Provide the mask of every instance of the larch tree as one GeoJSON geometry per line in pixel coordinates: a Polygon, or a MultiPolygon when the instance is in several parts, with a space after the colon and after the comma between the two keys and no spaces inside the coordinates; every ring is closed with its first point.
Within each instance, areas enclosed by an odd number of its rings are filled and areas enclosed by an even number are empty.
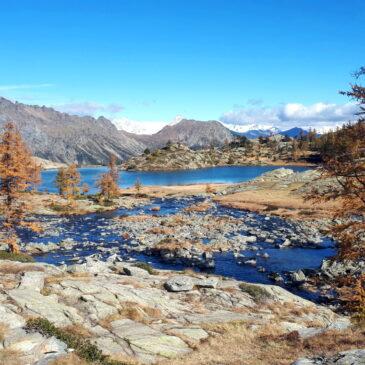
{"type": "Polygon", "coordinates": [[[70,201],[80,192],[80,174],[77,169],[77,164],[72,164],[67,167],[62,167],[58,170],[58,174],[57,174],[55,183],[59,190],[59,194],[65,197],[70,201]]]}
{"type": "MultiPolygon", "coordinates": [[[[335,213],[335,218],[339,218],[341,222],[333,227],[333,235],[337,239],[339,247],[338,260],[352,260],[356,262],[365,261],[365,87],[356,83],[351,85],[351,90],[343,93],[359,103],[358,122],[349,123],[341,128],[326,134],[319,141],[319,148],[323,162],[321,169],[321,178],[333,180],[331,184],[326,184],[325,188],[316,189],[311,193],[311,197],[316,200],[323,201],[336,200],[340,202],[340,207],[335,213]]],[[[356,276],[339,278],[339,285],[343,285],[342,298],[351,308],[365,318],[365,274],[356,276]]],[[[357,79],[365,74],[365,67],[356,74],[357,79]]]]}
{"type": "Polygon", "coordinates": [[[136,191],[136,195],[139,196],[140,196],[141,191],[142,187],[142,184],[139,178],[137,178],[135,182],[134,187],[136,191]]]}
{"type": "Polygon", "coordinates": [[[116,163],[116,158],[114,155],[110,155],[110,159],[108,165],[108,172],[102,174],[97,184],[100,190],[100,195],[101,199],[105,199],[105,200],[109,201],[114,198],[119,196],[120,192],[119,185],[118,186],[119,174],[118,169],[116,163]]]}
{"type": "Polygon", "coordinates": [[[29,204],[27,204],[25,193],[30,190],[34,189],[36,185],[40,182],[40,168],[33,159],[30,151],[21,136],[18,130],[13,123],[7,123],[0,138],[0,206],[2,217],[1,221],[6,243],[7,243],[11,252],[15,253],[19,252],[18,237],[16,228],[28,229],[34,231],[40,231],[39,225],[33,222],[26,221],[26,217],[30,210],[29,204]]]}

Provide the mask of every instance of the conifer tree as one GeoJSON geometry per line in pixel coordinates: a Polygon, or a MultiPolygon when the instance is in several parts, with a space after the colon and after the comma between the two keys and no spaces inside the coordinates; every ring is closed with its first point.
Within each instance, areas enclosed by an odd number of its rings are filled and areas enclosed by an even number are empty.
{"type": "Polygon", "coordinates": [[[136,195],[139,196],[142,188],[142,184],[139,178],[137,178],[134,185],[136,191],[136,195]]]}
{"type": "Polygon", "coordinates": [[[58,174],[57,174],[55,183],[59,190],[59,194],[65,197],[69,200],[73,199],[75,195],[79,194],[80,190],[79,183],[80,185],[80,174],[77,169],[77,164],[72,164],[67,167],[62,167],[58,170],[58,174]]]}
{"type": "Polygon", "coordinates": [[[25,219],[29,211],[29,206],[26,201],[24,193],[34,188],[40,181],[40,167],[33,160],[30,151],[23,140],[18,130],[12,122],[5,125],[4,131],[0,138],[0,208],[3,219],[1,222],[3,230],[5,234],[5,240],[8,245],[11,252],[19,252],[18,239],[16,228],[19,227],[36,231],[40,230],[39,226],[33,222],[27,222],[25,219]]]}
{"type": "MultiPolygon", "coordinates": [[[[340,206],[334,215],[342,221],[333,228],[333,234],[339,244],[338,260],[352,260],[356,262],[365,261],[365,130],[365,87],[355,82],[351,87],[350,91],[342,93],[357,101],[359,105],[358,121],[354,123],[349,123],[341,128],[326,134],[318,142],[323,163],[321,170],[323,179],[332,179],[333,184],[329,184],[323,189],[318,188],[313,190],[310,197],[316,200],[323,201],[336,200],[340,202],[340,206]]],[[[342,287],[342,299],[348,304],[350,308],[358,312],[365,320],[365,274],[340,277],[338,282],[342,287]]],[[[365,76],[365,68],[361,68],[356,77],[365,76]]]]}
{"type": "Polygon", "coordinates": [[[115,197],[119,196],[120,192],[119,185],[118,186],[119,174],[118,169],[116,165],[116,158],[114,155],[110,155],[110,159],[108,165],[108,172],[102,174],[97,184],[100,190],[100,197],[109,201],[115,197]]]}

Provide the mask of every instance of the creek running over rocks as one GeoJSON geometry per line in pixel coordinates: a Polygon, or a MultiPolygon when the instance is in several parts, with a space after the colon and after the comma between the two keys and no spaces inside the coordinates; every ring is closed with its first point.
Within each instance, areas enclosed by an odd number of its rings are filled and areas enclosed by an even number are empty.
{"type": "Polygon", "coordinates": [[[319,300],[319,295],[306,287],[307,275],[320,267],[322,260],[335,254],[335,244],[330,238],[322,236],[317,227],[312,223],[285,220],[274,216],[267,216],[224,207],[214,203],[205,197],[169,198],[155,199],[149,204],[129,209],[123,208],[108,212],[70,216],[42,216],[38,217],[46,227],[44,232],[40,234],[20,232],[27,250],[35,255],[36,261],[60,265],[82,263],[87,256],[95,255],[103,261],[111,255],[119,255],[125,259],[136,260],[149,263],[155,268],[181,270],[191,267],[195,269],[254,283],[273,283],[284,286],[297,294],[313,300],[319,300]],[[164,248],[156,249],[160,244],[172,241],[193,243],[183,248],[178,248],[173,252],[164,248]],[[209,205],[204,211],[189,209],[200,204],[209,205]],[[210,252],[204,252],[205,247],[215,247],[210,252]]]}

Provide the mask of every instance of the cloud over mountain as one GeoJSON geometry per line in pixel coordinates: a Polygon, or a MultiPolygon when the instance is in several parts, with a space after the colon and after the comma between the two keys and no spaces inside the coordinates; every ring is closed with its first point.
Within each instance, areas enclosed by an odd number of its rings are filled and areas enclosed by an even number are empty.
{"type": "Polygon", "coordinates": [[[68,103],[59,105],[54,105],[54,108],[59,111],[68,113],[74,115],[82,116],[99,114],[114,114],[119,112],[124,109],[122,105],[116,103],[104,104],[99,103],[95,102],[76,102],[72,103],[68,103]]]}
{"type": "Polygon", "coordinates": [[[315,128],[320,131],[324,131],[342,124],[348,121],[355,119],[354,115],[358,110],[358,105],[354,103],[337,104],[320,102],[315,104],[307,105],[296,103],[289,103],[274,107],[263,107],[237,108],[225,113],[220,117],[221,121],[227,124],[252,125],[252,124],[263,125],[272,125],[282,129],[287,129],[296,126],[300,126],[303,128],[315,128]]]}

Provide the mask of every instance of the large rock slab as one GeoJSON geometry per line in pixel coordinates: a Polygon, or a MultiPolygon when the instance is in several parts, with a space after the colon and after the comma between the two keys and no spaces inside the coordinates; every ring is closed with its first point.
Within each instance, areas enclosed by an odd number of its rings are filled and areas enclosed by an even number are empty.
{"type": "Polygon", "coordinates": [[[167,335],[148,326],[128,319],[122,319],[111,323],[111,331],[117,336],[127,341],[133,350],[142,357],[146,354],[168,358],[172,358],[184,355],[192,351],[187,344],[178,337],[167,335]]]}
{"type": "Polygon", "coordinates": [[[65,326],[77,323],[82,323],[83,319],[75,308],[66,305],[58,302],[58,298],[54,295],[44,296],[38,292],[30,289],[16,289],[8,292],[9,297],[21,308],[29,315],[42,317],[47,319],[57,326],[65,326]]]}
{"type": "Polygon", "coordinates": [[[19,286],[19,289],[27,289],[34,290],[39,292],[43,289],[45,276],[44,272],[38,271],[28,271],[30,272],[25,272],[22,277],[21,282],[19,286]]]}
{"type": "Polygon", "coordinates": [[[49,360],[62,355],[66,353],[67,345],[54,337],[46,338],[38,333],[27,333],[23,330],[16,330],[4,339],[4,348],[8,351],[16,353],[21,360],[23,364],[29,364],[40,363],[46,364],[49,360]]]}
{"type": "Polygon", "coordinates": [[[25,319],[21,316],[15,313],[11,310],[5,306],[1,305],[0,306],[0,323],[5,324],[9,330],[13,329],[23,327],[26,323],[25,319]]]}

